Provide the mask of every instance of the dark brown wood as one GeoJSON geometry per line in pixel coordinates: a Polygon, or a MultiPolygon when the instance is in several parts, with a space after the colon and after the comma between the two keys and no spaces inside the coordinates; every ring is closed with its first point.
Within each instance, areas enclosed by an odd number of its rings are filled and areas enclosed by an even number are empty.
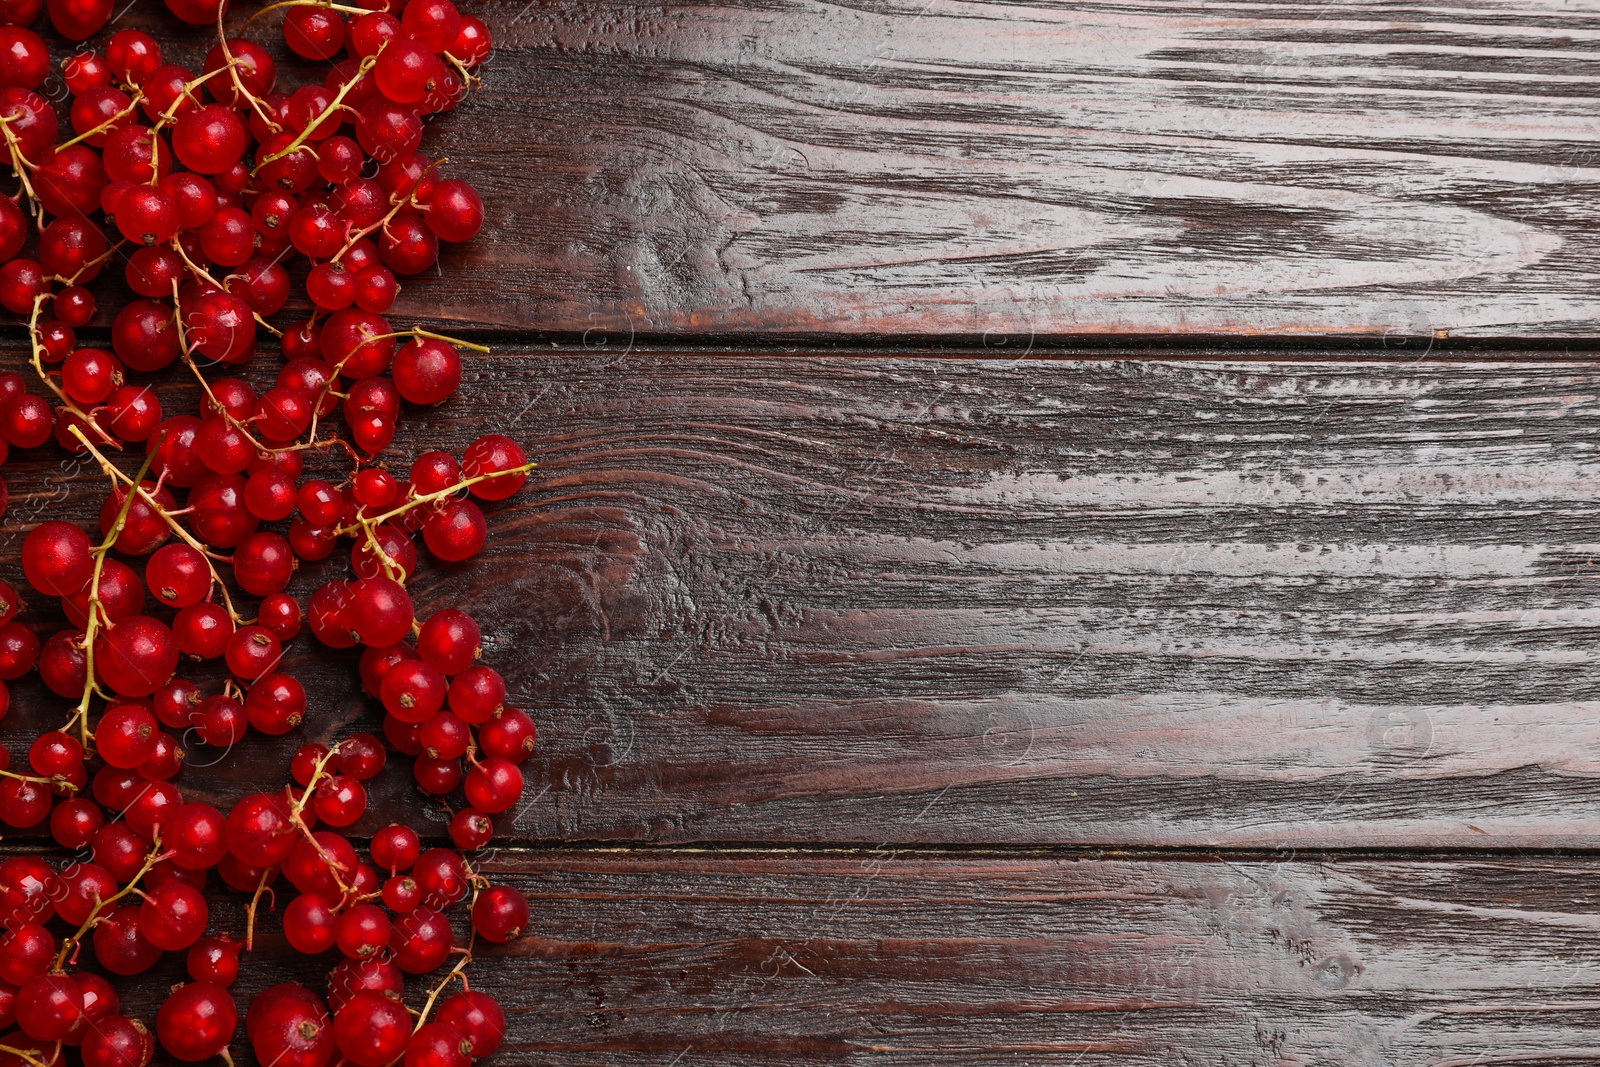
{"type": "MultiPolygon", "coordinates": [[[[430,128],[423,148],[483,190],[489,220],[479,240],[444,252],[441,272],[408,281],[394,316],[467,330],[541,331],[621,342],[632,336],[960,336],[1012,351],[1056,335],[1593,336],[1597,324],[1594,94],[1600,17],[1554,0],[1485,2],[1446,10],[1349,2],[1218,7],[1199,3],[1024,5],[946,0],[683,2],[473,0],[498,38],[482,91],[430,128]]],[[[173,57],[191,62],[210,42],[205,31],[180,29],[154,4],[122,18],[158,31],[173,57]]],[[[324,69],[285,62],[286,84],[324,69]]]]}
{"type": "MultiPolygon", "coordinates": [[[[469,604],[486,620],[486,653],[543,730],[525,805],[500,822],[505,839],[1014,844],[1595,847],[1593,609],[1600,372],[1588,365],[1008,362],[646,354],[602,358],[509,351],[469,362],[473,383],[457,401],[406,424],[397,451],[461,446],[489,423],[526,441],[544,468],[518,499],[494,511],[491,549],[467,566],[426,569],[413,586],[422,607],[469,604]]],[[[307,638],[291,655],[314,693],[305,734],[250,743],[192,786],[219,800],[280,777],[293,746],[378,722],[355,691],[353,656],[313,650],[307,638]]],[[[96,475],[61,476],[56,455],[12,468],[8,543],[43,514],[92,515],[96,475]]],[[[63,702],[23,698],[2,727],[8,741],[57,720],[63,702]]],[[[416,810],[404,758],[379,784],[380,819],[416,810]]],[[[340,556],[301,575],[300,591],[345,567],[340,556]]]]}
{"type": "Polygon", "coordinates": [[[1050,334],[1593,335],[1596,326],[1593,86],[1600,18],[1561,3],[1486,2],[1448,9],[1356,3],[1015,5],[944,0],[727,3],[497,0],[481,5],[499,40],[483,93],[440,126],[431,144],[483,182],[490,215],[486,239],[445,257],[447,280],[402,299],[406,311],[473,325],[609,334],[961,335],[1019,344],[1050,334]]]}
{"type": "MultiPolygon", "coordinates": [[[[715,1065],[856,1063],[967,1065],[1396,1064],[1442,1067],[1589,1062],[1598,1054],[1593,861],[1522,858],[1452,862],[1192,862],[1014,857],[937,857],[889,851],[836,854],[568,853],[506,855],[489,869],[529,892],[536,915],[527,938],[478,959],[474,981],[507,1004],[512,1035],[495,1064],[715,1065]]],[[[274,957],[272,942],[241,984],[248,991],[316,966],[274,957]]],[[[128,993],[140,1009],[157,1001],[154,981],[128,993]]]]}

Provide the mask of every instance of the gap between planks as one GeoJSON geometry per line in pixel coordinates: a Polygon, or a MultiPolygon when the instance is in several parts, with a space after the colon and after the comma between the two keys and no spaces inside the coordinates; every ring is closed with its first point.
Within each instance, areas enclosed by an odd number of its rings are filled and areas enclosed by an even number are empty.
{"type": "MultiPolygon", "coordinates": [[[[767,357],[947,360],[951,361],[1162,362],[1213,361],[1300,364],[1310,363],[1411,364],[1515,362],[1519,364],[1590,363],[1600,356],[1600,335],[1579,338],[1275,337],[1268,339],[1215,335],[1053,336],[992,335],[987,337],[896,336],[865,340],[857,337],[737,335],[605,337],[600,339],[562,332],[492,329],[464,325],[450,328],[451,336],[496,348],[553,356],[726,358],[732,360],[767,357]]],[[[26,349],[27,331],[15,324],[0,324],[0,348],[26,349]]],[[[89,327],[77,332],[81,342],[110,347],[110,329],[89,327]]]]}

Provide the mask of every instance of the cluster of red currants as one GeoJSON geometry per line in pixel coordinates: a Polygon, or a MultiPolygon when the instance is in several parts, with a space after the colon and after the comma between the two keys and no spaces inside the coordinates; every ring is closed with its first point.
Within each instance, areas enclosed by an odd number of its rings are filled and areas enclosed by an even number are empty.
{"type": "Polygon", "coordinates": [[[406,587],[424,546],[435,559],[458,563],[482,549],[488,532],[480,504],[516,494],[532,466],[512,439],[482,435],[458,456],[433,450],[392,474],[383,457],[407,405],[438,405],[458,390],[465,342],[386,321],[403,277],[434,265],[441,241],[470,240],[484,221],[479,195],[418,152],[425,118],[456,106],[492,45],[486,27],[445,0],[284,0],[251,15],[280,11],[289,50],[333,65],[325,80],[281,93],[271,50],[225,30],[224,0],[165,0],[180,21],[216,27],[217,39],[198,73],[166,62],[154,37],[127,29],[61,63],[73,136],[60,141],[57,113],[40,91],[53,67],[43,39],[29,27],[45,11],[58,34],[82,42],[106,26],[111,0],[0,0],[0,158],[21,182],[15,198],[0,197],[0,305],[28,318],[37,394],[19,373],[0,373],[0,452],[56,444],[95,463],[110,481],[95,536],[70,522],[43,521],[25,537],[20,562],[29,587],[58,601],[67,621],[41,643],[13,588],[0,583],[0,717],[10,702],[5,684],[37,669],[47,689],[73,703],[64,725],[33,740],[22,769],[0,745],[0,821],[19,830],[46,825],[57,844],[89,855],[59,871],[41,858],[0,860],[0,1067],[54,1067],[74,1045],[87,1067],[144,1067],[159,1044],[180,1061],[226,1055],[238,1021],[230,988],[254,939],[259,905],[284,881],[297,892],[282,905],[283,938],[299,953],[339,952],[323,996],[297,983],[272,987],[251,1000],[244,1030],[263,1064],[463,1067],[500,1046],[506,1021],[493,999],[467,985],[473,943],[519,937],[529,910],[520,891],[488,882],[462,855],[489,844],[494,818],[518,802],[536,729],[481,657],[481,631],[468,613],[448,608],[418,620],[406,587]],[[282,791],[248,794],[224,812],[179,790],[186,740],[226,750],[250,732],[285,735],[307,718],[307,692],[280,661],[303,625],[325,646],[360,649],[360,684],[385,710],[382,731],[299,748],[282,791]],[[350,836],[390,748],[410,757],[422,793],[465,798],[448,825],[453,848],[424,848],[414,829],[395,824],[376,832],[366,861],[350,836]],[[150,1027],[121,1013],[116,988],[96,974],[72,969],[85,945],[112,975],[141,974],[167,952],[185,952],[191,982],[173,989],[150,1027]],[[118,256],[135,297],[111,316],[111,350],[77,345],[97,308],[87,283],[118,256]],[[208,935],[207,878],[212,869],[227,888],[251,894],[243,936],[208,935]],[[326,559],[348,538],[353,577],[322,582],[303,609],[288,587],[300,563],[326,559]],[[129,380],[177,364],[196,382],[194,414],[167,414],[152,387],[129,380]],[[278,336],[285,360],[269,388],[209,372],[251,363],[263,332],[278,336]],[[280,331],[267,320],[288,304],[294,255],[311,261],[304,285],[311,316],[280,331]],[[228,674],[216,693],[177,673],[183,661],[220,660],[228,674]],[[407,1006],[404,975],[427,975],[454,962],[420,1002],[407,1006]],[[128,442],[145,446],[138,471],[124,471],[111,456],[128,442]],[[447,911],[465,904],[471,936],[459,945],[447,911]],[[37,259],[19,255],[37,231],[37,259]],[[239,594],[259,598],[251,618],[239,594]]]}

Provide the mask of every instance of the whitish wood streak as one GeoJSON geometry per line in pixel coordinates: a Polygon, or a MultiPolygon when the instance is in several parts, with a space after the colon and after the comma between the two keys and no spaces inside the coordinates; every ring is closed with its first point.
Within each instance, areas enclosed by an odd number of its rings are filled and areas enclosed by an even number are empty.
{"type": "MultiPolygon", "coordinates": [[[[1376,846],[1599,846],[1600,670],[1595,667],[1595,558],[1600,555],[1600,371],[1588,365],[996,362],[821,357],[573,356],[511,351],[467,362],[472,380],[457,401],[407,420],[395,452],[460,447],[490,424],[523,440],[544,466],[517,500],[491,509],[491,549],[464,567],[426,568],[413,584],[421,608],[469,604],[484,622],[486,653],[543,728],[525,806],[500,820],[505,839],[1376,846]]],[[[305,730],[226,756],[215,798],[278,781],[295,745],[378,724],[354,690],[353,656],[325,654],[303,637],[289,655],[312,689],[312,717],[305,730]]],[[[45,511],[91,519],[100,498],[87,488],[62,512],[64,487],[90,484],[43,451],[6,471],[14,501],[5,521],[11,543],[45,511]]],[[[13,744],[64,712],[24,686],[3,726],[13,744]]],[[[407,760],[399,757],[375,790],[378,820],[414,811],[407,760]]],[[[346,568],[344,552],[297,577],[299,592],[346,568]]]]}
{"type": "Polygon", "coordinates": [[[996,335],[1132,333],[1592,335],[1596,327],[1597,119],[1592,100],[1600,80],[1600,12],[1553,0],[1418,6],[1348,0],[1275,4],[988,2],[981,0],[766,0],[760,3],[495,0],[483,5],[500,42],[482,93],[430,136],[430,144],[480,175],[489,199],[488,238],[446,256],[448,300],[430,282],[405,309],[482,325],[618,332],[996,335]]]}

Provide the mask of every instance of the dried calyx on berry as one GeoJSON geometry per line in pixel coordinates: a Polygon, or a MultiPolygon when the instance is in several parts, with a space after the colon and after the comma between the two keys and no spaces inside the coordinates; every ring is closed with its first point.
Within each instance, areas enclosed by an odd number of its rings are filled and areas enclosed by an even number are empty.
{"type": "Polygon", "coordinates": [[[484,225],[484,204],[472,186],[420,151],[426,120],[459,106],[493,47],[487,27],[446,0],[285,0],[240,16],[216,0],[165,0],[173,15],[213,42],[198,71],[170,62],[159,40],[136,28],[101,35],[114,9],[108,0],[0,1],[0,156],[20,182],[15,197],[0,197],[0,306],[25,319],[32,341],[28,367],[0,372],[0,463],[14,450],[63,449],[99,467],[107,479],[96,531],[53,519],[34,526],[21,546],[21,575],[37,596],[24,623],[16,590],[0,582],[0,717],[10,704],[5,684],[35,668],[63,702],[61,727],[41,733],[16,767],[0,746],[0,822],[17,829],[44,826],[59,844],[88,856],[58,867],[33,856],[0,859],[0,1060],[42,1067],[72,1043],[88,1067],[142,1067],[160,1046],[181,1062],[227,1054],[240,1022],[231,988],[260,925],[276,920],[295,949],[340,952],[323,995],[301,984],[273,986],[251,1000],[244,1027],[261,1062],[458,1065],[493,1054],[506,1033],[503,1013],[467,976],[475,945],[515,939],[527,926],[527,901],[514,886],[491,885],[463,855],[491,843],[496,815],[517,805],[536,732],[484,655],[482,630],[468,612],[450,608],[419,617],[406,583],[429,559],[455,565],[483,551],[490,530],[483,509],[518,493],[533,466],[513,439],[490,432],[454,454],[389,457],[398,426],[416,408],[449,403],[463,382],[463,353],[484,347],[388,320],[401,284],[437,263],[441,244],[471,240],[484,225]],[[363,647],[358,675],[382,726],[298,750],[280,787],[238,798],[225,811],[183,793],[248,733],[288,734],[306,724],[309,700],[284,651],[303,629],[332,648],[363,647]],[[343,831],[361,820],[390,749],[410,759],[419,799],[449,798],[451,848],[425,848],[409,828],[393,824],[373,836],[369,859],[343,831]],[[144,973],[166,952],[184,952],[190,982],[173,989],[152,1020],[126,1017],[112,982],[77,967],[85,952],[116,977],[144,973]],[[250,900],[243,930],[214,931],[206,885],[210,871],[250,900]],[[329,558],[347,540],[351,569],[298,598],[299,564],[329,558]],[[280,84],[278,61],[287,54],[333,64],[321,82],[280,84]],[[102,309],[87,284],[118,264],[134,297],[102,309]],[[311,312],[274,324],[293,296],[289,264],[309,259],[303,296],[311,312]],[[109,348],[80,345],[77,332],[97,321],[109,324],[109,348]],[[59,113],[41,91],[56,68],[69,95],[59,113]],[[227,671],[220,686],[185,677],[202,660],[227,671]],[[257,349],[276,342],[285,363],[263,377],[257,349]],[[470,937],[454,936],[451,909],[469,917],[470,937]],[[257,39],[276,20],[282,45],[257,39]],[[83,43],[51,54],[48,37],[83,43]],[[21,256],[36,229],[37,259],[21,256]]]}

